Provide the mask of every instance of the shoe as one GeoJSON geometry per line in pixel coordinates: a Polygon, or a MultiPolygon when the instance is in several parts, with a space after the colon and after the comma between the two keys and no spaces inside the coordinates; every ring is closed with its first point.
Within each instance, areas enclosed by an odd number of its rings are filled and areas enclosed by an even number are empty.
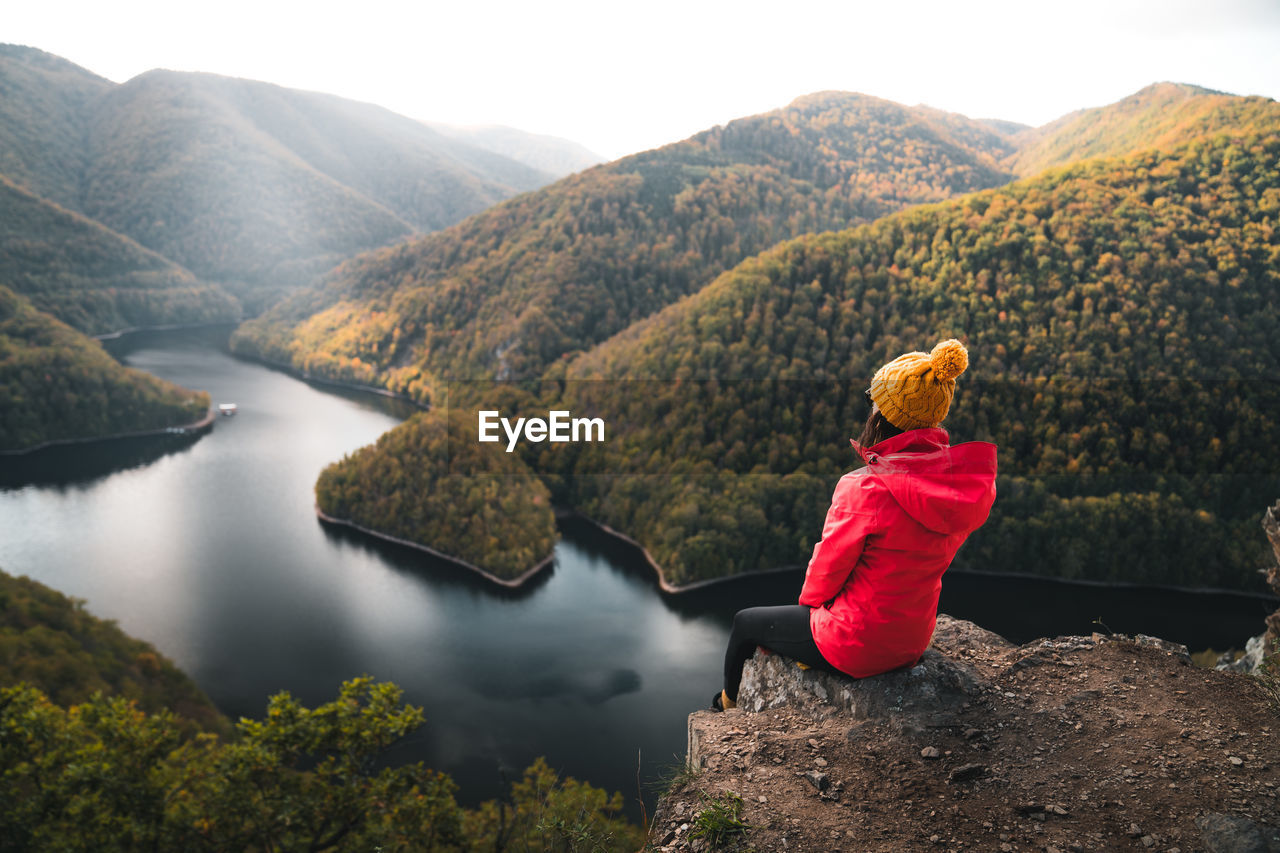
{"type": "Polygon", "coordinates": [[[727,709],[731,709],[736,708],[736,702],[728,698],[725,691],[721,690],[720,692],[714,695],[711,704],[711,709],[718,712],[721,712],[727,709]]]}

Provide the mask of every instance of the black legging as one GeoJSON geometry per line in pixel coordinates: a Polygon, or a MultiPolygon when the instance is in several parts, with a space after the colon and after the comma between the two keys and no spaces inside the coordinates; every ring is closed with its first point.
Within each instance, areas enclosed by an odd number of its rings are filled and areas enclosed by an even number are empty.
{"type": "Polygon", "coordinates": [[[802,605],[755,607],[741,610],[735,615],[724,662],[724,689],[729,699],[736,702],[744,665],[753,655],[757,646],[762,646],[776,653],[813,667],[833,672],[838,671],[823,658],[813,639],[810,626],[810,607],[802,605]]]}

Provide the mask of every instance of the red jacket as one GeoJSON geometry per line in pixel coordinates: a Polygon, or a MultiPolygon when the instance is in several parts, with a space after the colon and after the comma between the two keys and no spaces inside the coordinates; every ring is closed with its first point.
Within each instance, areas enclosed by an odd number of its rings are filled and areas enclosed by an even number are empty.
{"type": "Polygon", "coordinates": [[[910,430],[867,449],[853,443],[867,464],[839,479],[821,536],[809,564],[798,603],[812,607],[811,628],[817,648],[831,664],[854,677],[866,677],[915,662],[930,642],[935,625],[942,576],[966,537],[985,522],[995,498],[996,446],[982,441],[949,446],[948,432],[940,428],[910,430]]]}

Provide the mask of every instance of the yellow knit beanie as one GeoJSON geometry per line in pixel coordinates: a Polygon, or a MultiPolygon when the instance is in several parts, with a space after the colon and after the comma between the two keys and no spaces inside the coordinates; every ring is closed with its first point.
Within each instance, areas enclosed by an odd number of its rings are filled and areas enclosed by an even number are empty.
{"type": "Polygon", "coordinates": [[[870,385],[870,397],[890,423],[903,430],[937,427],[946,416],[953,398],[956,378],[968,367],[967,350],[957,339],[948,339],[937,344],[930,353],[913,352],[902,355],[882,367],[876,373],[870,385]]]}

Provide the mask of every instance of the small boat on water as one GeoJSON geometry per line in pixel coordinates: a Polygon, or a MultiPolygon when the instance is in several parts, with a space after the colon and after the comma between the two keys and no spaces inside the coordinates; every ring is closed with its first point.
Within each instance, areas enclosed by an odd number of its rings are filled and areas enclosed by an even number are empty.
{"type": "Polygon", "coordinates": [[[233,416],[237,411],[237,405],[233,403],[225,403],[219,404],[218,408],[221,415],[226,416],[233,416]]]}

